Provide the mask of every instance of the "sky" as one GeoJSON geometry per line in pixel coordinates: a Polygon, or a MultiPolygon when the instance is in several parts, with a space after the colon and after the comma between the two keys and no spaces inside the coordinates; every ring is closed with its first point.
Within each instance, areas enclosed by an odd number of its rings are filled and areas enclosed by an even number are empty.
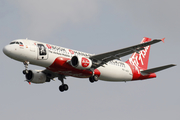
{"type": "MultiPolygon", "coordinates": [[[[83,79],[68,77],[64,82],[69,85],[69,91],[61,93],[58,89],[61,82],[58,80],[42,84],[29,84],[24,82],[25,78],[22,72],[24,65],[17,61],[11,59],[4,55],[2,51],[0,53],[1,78],[0,83],[0,119],[7,120],[12,119],[41,120],[57,119],[78,120],[104,120],[115,119],[138,120],[145,120],[160,119],[167,120],[171,119],[176,120],[180,120],[180,93],[180,81],[178,73],[180,60],[179,51],[180,14],[179,16],[180,9],[179,6],[180,2],[177,0],[135,0],[137,1],[129,0],[77,0],[49,0],[0,0],[0,47],[1,49],[15,39],[26,38],[90,53],[95,54],[103,53],[137,44],[139,44],[143,37],[149,37],[153,39],[166,38],[164,43],[157,43],[151,47],[149,66],[151,68],[172,63],[178,66],[157,73],[157,78],[143,81],[127,82],[109,82],[99,81],[95,83],[90,83],[88,79],[83,79]]],[[[45,68],[29,65],[29,69],[35,69],[42,70],[45,68]]],[[[122,57],[122,61],[126,61],[130,56],[122,57]]]]}

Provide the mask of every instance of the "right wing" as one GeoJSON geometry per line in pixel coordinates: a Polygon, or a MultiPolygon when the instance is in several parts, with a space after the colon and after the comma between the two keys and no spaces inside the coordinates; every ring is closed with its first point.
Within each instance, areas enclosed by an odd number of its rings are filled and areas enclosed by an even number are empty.
{"type": "Polygon", "coordinates": [[[143,43],[136,45],[121,49],[105,53],[94,55],[89,58],[93,61],[93,65],[92,68],[96,69],[97,68],[101,66],[102,66],[108,62],[112,60],[117,59],[119,58],[133,53],[135,52],[139,53],[138,52],[144,49],[144,47],[154,44],[158,42],[163,41],[164,43],[164,38],[162,39],[155,39],[151,41],[143,43]]]}

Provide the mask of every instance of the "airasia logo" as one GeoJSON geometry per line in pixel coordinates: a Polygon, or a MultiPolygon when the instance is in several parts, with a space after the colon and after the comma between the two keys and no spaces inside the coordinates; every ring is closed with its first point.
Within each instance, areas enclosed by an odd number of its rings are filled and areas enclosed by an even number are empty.
{"type": "Polygon", "coordinates": [[[148,47],[144,47],[146,48],[138,53],[140,54],[134,53],[130,59],[129,60],[131,64],[135,66],[135,67],[138,72],[138,68],[140,68],[140,65],[144,65],[144,62],[147,62],[145,61],[144,60],[147,54],[148,50],[150,46],[146,46],[148,47]]]}
{"type": "Polygon", "coordinates": [[[69,49],[69,52],[72,54],[74,54],[74,51],[69,49]]]}
{"type": "Polygon", "coordinates": [[[82,65],[82,67],[88,67],[90,63],[90,61],[86,58],[82,57],[81,63],[82,65]]]}
{"type": "Polygon", "coordinates": [[[51,49],[52,48],[51,45],[47,44],[46,45],[48,49],[51,49]]]}

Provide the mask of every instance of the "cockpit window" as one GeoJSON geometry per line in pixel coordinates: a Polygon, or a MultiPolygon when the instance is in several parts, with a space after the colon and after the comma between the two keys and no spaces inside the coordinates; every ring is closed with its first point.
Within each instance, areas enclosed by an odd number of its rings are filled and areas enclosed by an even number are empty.
{"type": "Polygon", "coordinates": [[[15,42],[11,42],[10,44],[15,44],[15,42]]]}
{"type": "Polygon", "coordinates": [[[18,44],[23,45],[23,43],[21,42],[15,41],[17,42],[12,42],[9,44],[18,44]]]}

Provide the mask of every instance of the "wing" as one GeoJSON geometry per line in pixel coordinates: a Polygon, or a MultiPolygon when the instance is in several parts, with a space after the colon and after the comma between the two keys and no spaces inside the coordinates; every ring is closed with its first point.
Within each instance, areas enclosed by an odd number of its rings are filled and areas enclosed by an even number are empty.
{"type": "Polygon", "coordinates": [[[59,74],[51,71],[47,69],[46,69],[42,71],[45,75],[46,73],[46,76],[48,80],[49,83],[51,81],[49,80],[54,80],[54,78],[59,77],[59,74]]]}
{"type": "Polygon", "coordinates": [[[147,75],[153,73],[158,72],[165,69],[175,66],[177,65],[174,64],[169,64],[171,65],[167,65],[159,67],[154,68],[141,71],[142,76],[143,75],[147,75]]]}
{"type": "Polygon", "coordinates": [[[90,58],[93,62],[93,64],[92,68],[95,68],[93,69],[100,67],[98,66],[102,66],[108,62],[112,60],[117,59],[119,58],[133,53],[135,52],[139,53],[138,52],[144,49],[144,47],[154,44],[161,41],[164,41],[164,37],[163,39],[155,39],[151,41],[136,45],[121,49],[109,52],[96,55],[91,56],[90,58]]]}
{"type": "Polygon", "coordinates": [[[60,81],[61,80],[66,79],[66,76],[52,71],[47,69],[46,69],[42,71],[45,75],[46,73],[47,80],[48,78],[47,82],[50,82],[50,80],[55,80],[53,79],[57,77],[60,81]]]}

